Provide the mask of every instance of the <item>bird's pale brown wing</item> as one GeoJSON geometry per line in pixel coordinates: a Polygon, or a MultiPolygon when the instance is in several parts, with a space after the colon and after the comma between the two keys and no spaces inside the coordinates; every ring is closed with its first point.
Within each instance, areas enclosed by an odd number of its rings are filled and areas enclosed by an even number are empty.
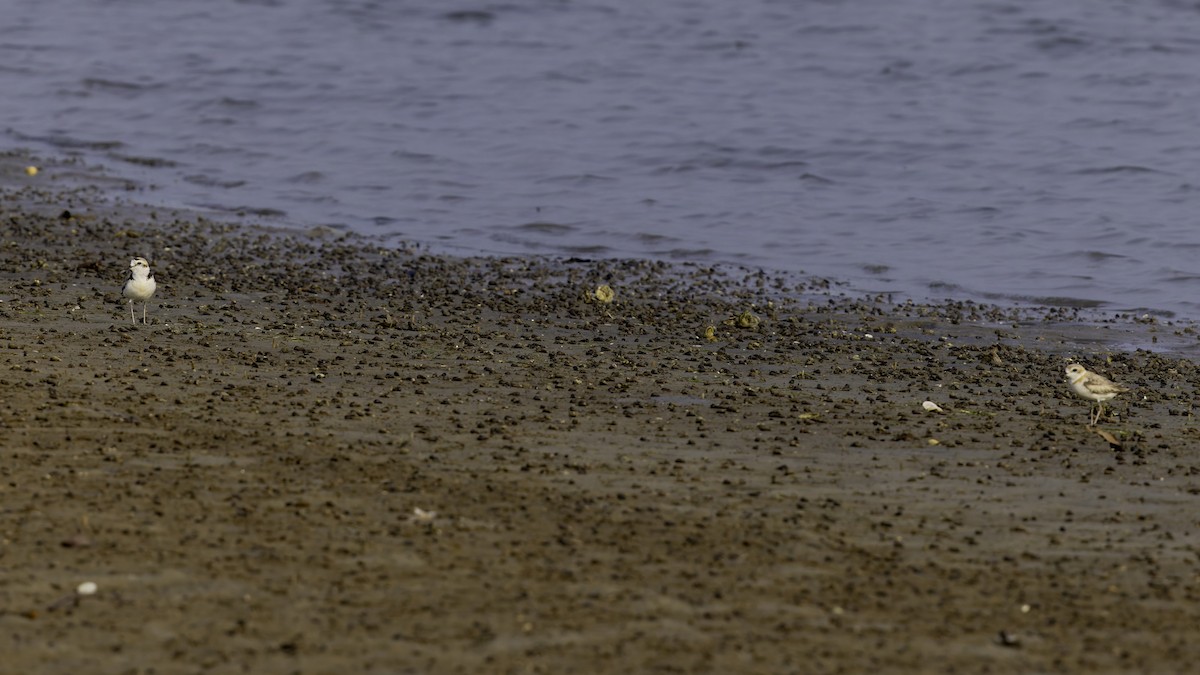
{"type": "Polygon", "coordinates": [[[1096,394],[1115,394],[1130,391],[1127,387],[1122,386],[1115,383],[1102,376],[1090,372],[1083,383],[1088,390],[1096,394]]]}

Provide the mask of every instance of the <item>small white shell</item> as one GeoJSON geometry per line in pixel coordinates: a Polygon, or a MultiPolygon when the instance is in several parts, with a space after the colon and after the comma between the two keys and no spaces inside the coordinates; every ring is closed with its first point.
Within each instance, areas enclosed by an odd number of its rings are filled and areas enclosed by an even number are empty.
{"type": "Polygon", "coordinates": [[[931,401],[927,400],[922,403],[922,407],[927,411],[936,412],[944,412],[944,410],[937,404],[931,401]]]}
{"type": "Polygon", "coordinates": [[[412,522],[426,523],[431,522],[437,517],[437,511],[427,511],[415,506],[413,512],[409,519],[412,522]]]}
{"type": "Polygon", "coordinates": [[[92,595],[96,593],[98,589],[98,587],[96,583],[88,581],[80,584],[79,585],[76,590],[77,594],[83,596],[92,595]]]}

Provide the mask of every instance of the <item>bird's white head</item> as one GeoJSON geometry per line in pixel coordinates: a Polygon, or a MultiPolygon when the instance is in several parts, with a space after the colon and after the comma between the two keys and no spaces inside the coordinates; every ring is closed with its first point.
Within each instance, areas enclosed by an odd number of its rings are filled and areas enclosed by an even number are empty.
{"type": "Polygon", "coordinates": [[[138,280],[144,280],[148,278],[150,274],[150,269],[148,261],[144,258],[138,257],[130,260],[130,278],[138,280]]]}
{"type": "Polygon", "coordinates": [[[1080,364],[1074,363],[1066,366],[1065,372],[1068,378],[1072,379],[1077,378],[1084,374],[1087,370],[1080,364]]]}

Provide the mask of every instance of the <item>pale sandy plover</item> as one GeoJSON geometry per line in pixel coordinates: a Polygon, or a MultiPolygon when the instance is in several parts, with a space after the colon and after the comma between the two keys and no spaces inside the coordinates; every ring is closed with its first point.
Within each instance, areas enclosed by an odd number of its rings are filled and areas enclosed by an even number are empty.
{"type": "Polygon", "coordinates": [[[1130,391],[1127,387],[1117,384],[1098,374],[1088,371],[1082,364],[1069,364],[1066,368],[1066,378],[1070,388],[1074,393],[1081,397],[1097,403],[1096,412],[1090,418],[1090,426],[1095,426],[1103,414],[1104,402],[1110,400],[1120,393],[1130,391]]]}
{"type": "Polygon", "coordinates": [[[148,261],[144,258],[139,257],[130,260],[130,269],[128,278],[123,287],[122,295],[130,300],[131,320],[136,324],[136,317],[134,311],[134,301],[143,301],[143,324],[147,323],[146,317],[148,300],[153,296],[156,290],[156,282],[150,269],[148,261]]]}

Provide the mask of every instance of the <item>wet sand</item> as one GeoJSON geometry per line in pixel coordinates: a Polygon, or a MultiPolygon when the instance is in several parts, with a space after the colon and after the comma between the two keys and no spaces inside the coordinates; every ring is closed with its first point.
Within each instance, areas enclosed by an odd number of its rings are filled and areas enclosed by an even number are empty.
{"type": "Polygon", "coordinates": [[[1019,311],[961,303],[922,305],[843,295],[828,281],[706,266],[624,261],[448,258],[377,246],[333,231],[289,234],[100,200],[89,190],[65,190],[69,165],[46,170],[37,188],[18,189],[23,156],[9,155],[4,166],[0,364],[3,368],[0,564],[0,652],[12,672],[68,673],[989,672],[1164,672],[1185,670],[1198,660],[1200,435],[1194,418],[1196,333],[1190,327],[1122,320],[1096,325],[1063,310],[1019,311]],[[1086,429],[1088,403],[1070,397],[1061,378],[1069,357],[1132,387],[1095,432],[1086,429]],[[146,325],[132,324],[119,291],[130,256],[149,257],[160,286],[146,325]],[[602,284],[615,292],[611,304],[595,298],[602,284]],[[99,590],[81,597],[74,590],[88,580],[99,590]]]}

